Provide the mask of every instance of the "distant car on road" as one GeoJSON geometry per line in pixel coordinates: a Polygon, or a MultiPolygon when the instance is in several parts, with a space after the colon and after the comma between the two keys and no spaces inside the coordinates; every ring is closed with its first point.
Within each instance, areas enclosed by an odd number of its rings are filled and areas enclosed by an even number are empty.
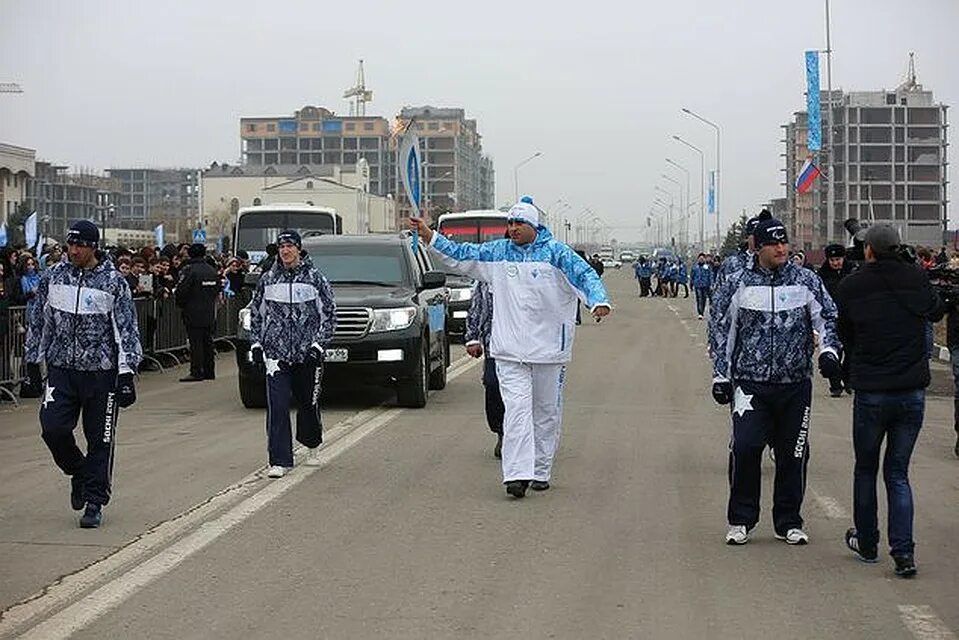
{"type": "Polygon", "coordinates": [[[603,268],[608,269],[612,268],[615,269],[620,269],[622,266],[622,261],[607,257],[602,259],[603,268]]]}
{"type": "Polygon", "coordinates": [[[629,262],[636,260],[636,255],[631,251],[621,251],[619,260],[624,263],[629,262]]]}

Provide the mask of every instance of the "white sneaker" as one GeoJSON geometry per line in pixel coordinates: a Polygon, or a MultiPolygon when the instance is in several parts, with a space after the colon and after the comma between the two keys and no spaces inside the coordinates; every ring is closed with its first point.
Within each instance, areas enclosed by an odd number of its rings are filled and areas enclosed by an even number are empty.
{"type": "Polygon", "coordinates": [[[793,528],[788,530],[785,536],[775,534],[776,539],[785,541],[787,544],[794,545],[806,545],[809,541],[808,535],[799,528],[793,528]]]}
{"type": "Polygon", "coordinates": [[[270,478],[280,478],[284,476],[289,471],[286,467],[274,465],[275,466],[270,466],[267,472],[267,476],[270,478]]]}
{"type": "Polygon", "coordinates": [[[321,462],[319,458],[319,447],[314,448],[308,448],[304,456],[303,463],[306,466],[313,466],[311,467],[321,466],[321,462]]]}
{"type": "Polygon", "coordinates": [[[730,525],[729,529],[726,535],[726,545],[744,545],[749,541],[750,529],[743,525],[730,525]]]}
{"type": "Polygon", "coordinates": [[[698,315],[698,319],[701,320],[703,320],[703,315],[699,314],[701,315],[698,315]]]}

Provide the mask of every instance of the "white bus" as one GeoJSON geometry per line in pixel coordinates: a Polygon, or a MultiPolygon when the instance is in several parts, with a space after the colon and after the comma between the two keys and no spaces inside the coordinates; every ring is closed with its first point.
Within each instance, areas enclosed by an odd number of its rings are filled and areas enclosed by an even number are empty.
{"type": "Polygon", "coordinates": [[[251,264],[257,264],[266,257],[266,246],[274,242],[279,232],[285,229],[294,229],[303,237],[318,235],[342,234],[342,220],[334,208],[298,203],[282,204],[284,203],[239,208],[235,225],[233,252],[243,250],[248,252],[251,264]]]}

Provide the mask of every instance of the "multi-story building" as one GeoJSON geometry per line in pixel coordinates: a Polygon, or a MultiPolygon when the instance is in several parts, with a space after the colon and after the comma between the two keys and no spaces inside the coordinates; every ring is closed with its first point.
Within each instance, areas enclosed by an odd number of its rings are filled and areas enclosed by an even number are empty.
{"type": "MultiPolygon", "coordinates": [[[[939,246],[947,221],[947,106],[936,102],[931,91],[924,90],[913,77],[893,91],[834,92],[831,119],[827,92],[821,92],[824,146],[828,143],[827,127],[832,126],[833,180],[835,211],[830,227],[826,177],[817,180],[814,188],[805,194],[797,194],[793,186],[797,174],[808,155],[807,143],[808,127],[805,111],[796,113],[792,122],[785,125],[787,205],[792,234],[808,248],[820,248],[828,242],[845,242],[849,239],[842,225],[849,218],[888,223],[898,228],[905,242],[916,245],[939,246]]],[[[821,155],[819,166],[826,173],[829,165],[827,147],[821,155]]]]}
{"type": "MultiPolygon", "coordinates": [[[[412,119],[414,132],[419,136],[424,173],[423,186],[425,207],[433,218],[441,212],[493,208],[495,176],[491,159],[483,154],[481,139],[476,120],[466,118],[465,110],[460,108],[438,108],[429,106],[403,108],[397,118],[404,128],[412,119]]],[[[409,211],[409,203],[402,190],[398,188],[401,215],[409,211]]]]}
{"type": "Polygon", "coordinates": [[[394,172],[395,156],[389,123],[385,118],[374,116],[339,116],[322,107],[306,106],[289,116],[241,118],[240,125],[243,163],[252,166],[271,165],[294,166],[311,168],[333,165],[353,166],[362,158],[368,163],[370,175],[370,192],[384,197],[395,189],[394,172]]]}
{"type": "Polygon", "coordinates": [[[116,216],[119,224],[128,229],[150,230],[160,222],[184,221],[184,228],[192,226],[199,220],[199,196],[200,170],[187,168],[162,169],[158,168],[113,168],[108,171],[109,175],[120,182],[122,194],[116,216]]]}
{"type": "Polygon", "coordinates": [[[28,198],[28,184],[35,172],[35,151],[31,149],[0,143],[0,208],[0,222],[6,223],[16,214],[17,210],[28,198]]]}
{"type": "Polygon", "coordinates": [[[44,236],[63,241],[70,226],[78,220],[85,219],[92,220],[104,228],[120,226],[118,215],[121,194],[119,181],[105,176],[82,172],[70,172],[68,167],[38,160],[35,164],[35,174],[28,187],[28,200],[32,208],[37,211],[40,231],[44,236]]]}

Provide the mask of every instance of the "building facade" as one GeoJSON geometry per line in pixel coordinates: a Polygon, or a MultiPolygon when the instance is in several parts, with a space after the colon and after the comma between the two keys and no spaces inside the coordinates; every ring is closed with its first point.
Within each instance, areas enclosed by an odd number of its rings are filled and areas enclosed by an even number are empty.
{"type": "MultiPolygon", "coordinates": [[[[424,207],[433,218],[444,212],[495,208],[495,176],[492,160],[483,153],[481,136],[478,132],[476,120],[466,118],[465,110],[460,108],[441,108],[423,106],[403,108],[398,117],[398,124],[404,128],[412,121],[413,130],[418,135],[424,171],[423,181],[424,207]]],[[[402,216],[409,212],[409,203],[401,187],[397,176],[397,188],[402,216]]]]}
{"type": "Polygon", "coordinates": [[[21,204],[28,201],[29,183],[35,172],[35,150],[7,144],[0,143],[0,208],[0,222],[6,223],[14,217],[21,204]]]}
{"type": "Polygon", "coordinates": [[[160,222],[169,223],[180,219],[186,227],[195,225],[199,218],[199,180],[200,170],[187,168],[161,169],[133,168],[113,168],[108,171],[109,175],[119,181],[122,193],[116,217],[120,225],[129,229],[151,230],[160,222]]]}
{"type": "MultiPolygon", "coordinates": [[[[793,237],[804,243],[804,248],[820,248],[829,242],[847,242],[849,238],[842,224],[849,218],[887,223],[898,228],[905,243],[939,247],[947,224],[947,106],[936,102],[931,91],[926,91],[913,78],[892,91],[834,92],[832,114],[830,119],[828,93],[821,93],[824,146],[828,143],[827,128],[832,126],[832,146],[835,216],[829,224],[826,176],[820,177],[809,192],[798,195],[793,186],[798,172],[809,154],[807,146],[808,129],[806,112],[797,112],[789,124],[785,125],[785,167],[788,216],[793,237]]],[[[818,166],[827,174],[829,149],[823,149],[818,166]]]]}
{"type": "Polygon", "coordinates": [[[241,151],[244,164],[252,167],[277,165],[314,168],[324,166],[352,166],[362,159],[368,163],[370,176],[369,191],[383,197],[395,189],[394,172],[395,156],[389,122],[385,118],[374,116],[339,116],[324,107],[306,106],[289,116],[240,118],[241,151]]]}
{"type": "Polygon", "coordinates": [[[35,164],[35,174],[28,187],[28,200],[32,209],[38,211],[38,224],[40,233],[49,238],[63,241],[70,226],[75,222],[82,219],[94,221],[103,229],[120,225],[117,215],[121,199],[120,184],[117,180],[106,176],[83,172],[71,172],[67,165],[58,165],[38,160],[35,164]]]}

